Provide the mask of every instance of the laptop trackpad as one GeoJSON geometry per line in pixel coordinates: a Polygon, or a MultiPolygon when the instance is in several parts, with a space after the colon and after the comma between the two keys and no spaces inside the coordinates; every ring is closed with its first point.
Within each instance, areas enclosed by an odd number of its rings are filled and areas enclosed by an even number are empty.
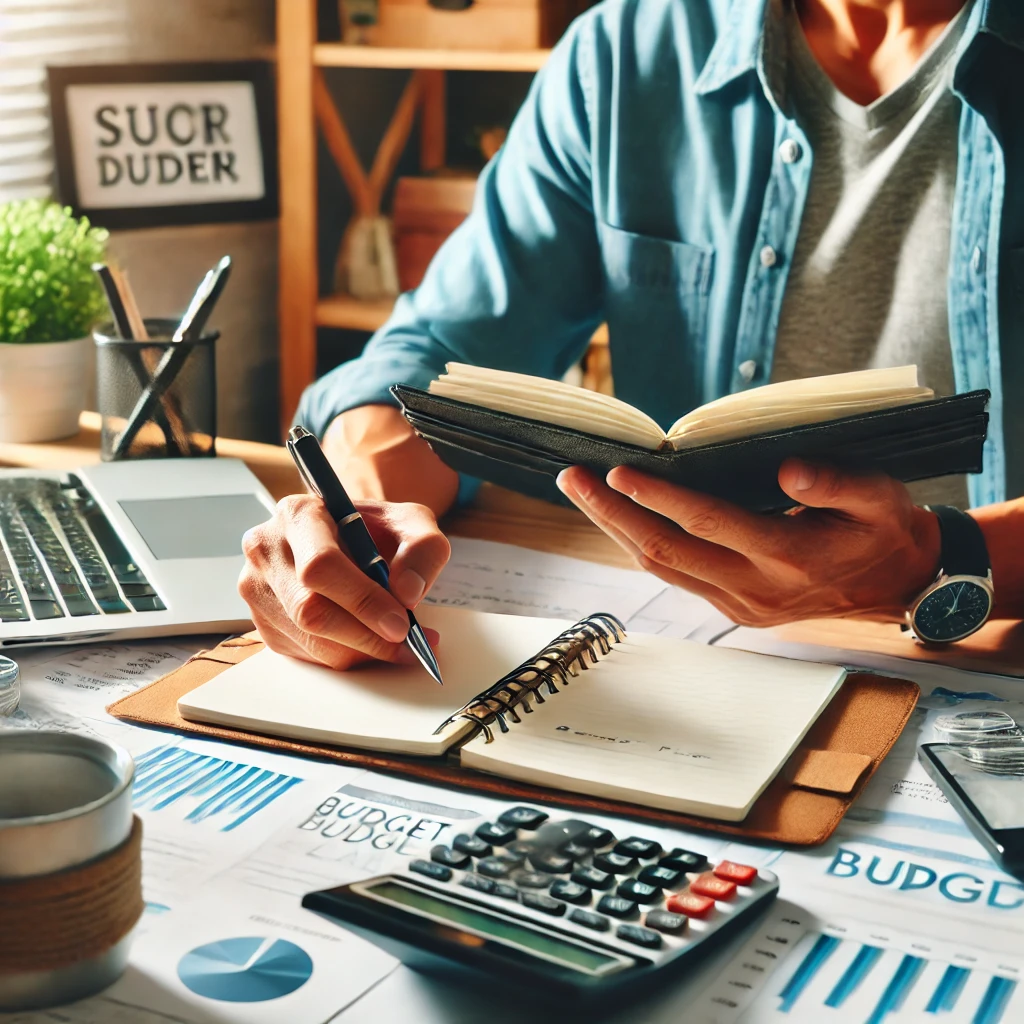
{"type": "Polygon", "coordinates": [[[241,538],[246,531],[270,518],[270,511],[253,493],[168,499],[128,500],[120,501],[119,505],[143,539],[156,559],[186,559],[237,556],[241,554],[241,538]]]}

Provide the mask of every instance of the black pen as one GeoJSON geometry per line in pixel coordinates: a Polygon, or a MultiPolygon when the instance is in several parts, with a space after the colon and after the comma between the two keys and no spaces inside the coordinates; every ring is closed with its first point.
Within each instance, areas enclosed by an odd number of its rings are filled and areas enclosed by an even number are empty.
{"type": "MultiPolygon", "coordinates": [[[[389,568],[378,551],[364,522],[332,468],[315,436],[300,425],[290,429],[287,447],[303,480],[310,492],[322,499],[329,514],[338,526],[339,536],[345,543],[355,563],[364,574],[385,589],[389,591],[389,568]]],[[[444,685],[438,664],[421,626],[411,611],[407,611],[410,629],[405,642],[436,683],[444,685]]]]}
{"type": "Polygon", "coordinates": [[[191,351],[191,345],[180,343],[196,341],[201,335],[202,330],[223,290],[231,271],[231,258],[225,255],[205,276],[171,339],[172,344],[168,346],[155,371],[149,385],[139,398],[121,434],[115,442],[113,457],[117,459],[125,456],[138,433],[179,374],[191,351]]]}

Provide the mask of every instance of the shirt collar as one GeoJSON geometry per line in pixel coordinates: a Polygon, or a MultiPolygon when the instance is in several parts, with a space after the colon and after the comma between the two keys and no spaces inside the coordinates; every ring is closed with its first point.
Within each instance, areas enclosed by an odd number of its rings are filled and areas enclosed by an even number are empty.
{"type": "MultiPolygon", "coordinates": [[[[733,0],[724,25],[695,84],[698,95],[708,95],[721,89],[744,74],[756,69],[762,50],[767,7],[770,0],[733,0]]],[[[964,34],[969,37],[974,35],[972,28],[989,33],[1017,48],[1024,49],[1024,4],[1019,0],[976,0],[978,11],[964,34]]]]}
{"type": "Polygon", "coordinates": [[[980,7],[979,29],[995,36],[1008,44],[1020,49],[1024,49],[1024,5],[1018,0],[976,0],[980,7]]]}
{"type": "Polygon", "coordinates": [[[717,39],[695,84],[698,95],[710,94],[721,89],[742,75],[756,68],[761,48],[768,0],[733,0],[724,25],[720,29],[717,39]]]}

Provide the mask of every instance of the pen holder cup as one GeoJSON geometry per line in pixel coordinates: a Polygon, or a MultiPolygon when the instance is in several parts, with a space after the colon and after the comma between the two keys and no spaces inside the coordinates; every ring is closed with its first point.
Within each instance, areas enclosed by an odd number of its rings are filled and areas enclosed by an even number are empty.
{"type": "Polygon", "coordinates": [[[215,344],[220,332],[210,330],[197,340],[176,342],[170,340],[178,323],[168,319],[145,319],[149,341],[125,340],[115,335],[111,324],[93,332],[97,350],[97,397],[102,420],[101,455],[103,461],[181,457],[214,456],[216,435],[216,393],[215,344]]]}

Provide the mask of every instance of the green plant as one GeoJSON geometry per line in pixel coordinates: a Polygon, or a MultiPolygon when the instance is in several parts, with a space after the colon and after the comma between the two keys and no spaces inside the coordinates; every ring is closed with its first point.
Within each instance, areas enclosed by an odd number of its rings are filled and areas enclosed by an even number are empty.
{"type": "Polygon", "coordinates": [[[48,201],[34,199],[0,204],[0,343],[28,343],[70,340],[85,336],[105,313],[103,291],[90,265],[103,260],[108,233],[105,229],[92,227],[86,218],[76,219],[70,209],[48,201]]]}

